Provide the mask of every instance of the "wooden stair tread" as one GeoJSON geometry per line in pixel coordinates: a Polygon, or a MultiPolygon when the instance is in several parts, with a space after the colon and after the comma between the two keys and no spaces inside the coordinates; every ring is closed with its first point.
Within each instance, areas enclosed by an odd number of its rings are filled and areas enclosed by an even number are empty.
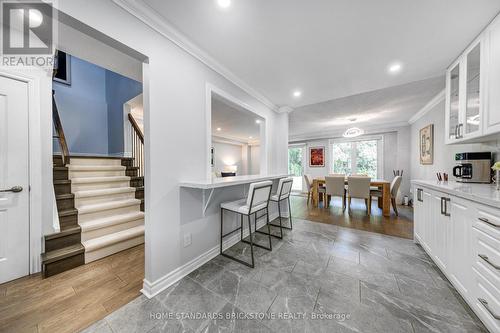
{"type": "Polygon", "coordinates": [[[55,180],[53,181],[54,185],[58,185],[71,184],[71,180],[55,180]]]}
{"type": "Polygon", "coordinates": [[[56,195],[56,200],[59,200],[70,199],[74,198],[74,194],[70,193],[66,194],[62,194],[56,195]]]}
{"type": "Polygon", "coordinates": [[[70,226],[62,228],[60,232],[49,234],[44,236],[45,238],[45,240],[50,240],[59,238],[64,237],[69,235],[74,234],[80,233],[81,229],[82,228],[78,225],[74,225],[76,226],[70,226]]]}
{"type": "Polygon", "coordinates": [[[59,217],[63,217],[67,216],[76,215],[78,214],[78,210],[75,208],[76,209],[71,209],[60,211],[59,212],[59,217]]]}
{"type": "Polygon", "coordinates": [[[56,171],[67,171],[68,169],[68,167],[64,166],[53,166],[53,170],[56,171]]]}
{"type": "Polygon", "coordinates": [[[47,252],[42,254],[42,260],[43,264],[47,264],[51,263],[70,257],[86,252],[84,246],[80,243],[81,244],[77,244],[73,245],[60,249],[47,252]]]}

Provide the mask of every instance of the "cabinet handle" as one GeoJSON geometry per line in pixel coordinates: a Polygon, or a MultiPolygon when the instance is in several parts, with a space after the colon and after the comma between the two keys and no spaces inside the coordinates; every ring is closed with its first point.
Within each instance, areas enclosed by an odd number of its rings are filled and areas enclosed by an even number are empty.
{"type": "Polygon", "coordinates": [[[463,138],[463,124],[459,124],[458,127],[458,134],[460,139],[463,138]]]}
{"type": "Polygon", "coordinates": [[[500,266],[499,266],[495,264],[490,261],[488,256],[483,254],[478,254],[478,256],[491,266],[497,270],[500,270],[500,266]]]}
{"type": "Polygon", "coordinates": [[[477,218],[481,221],[496,228],[500,228],[500,226],[493,223],[488,220],[489,219],[483,218],[477,218]]]}
{"type": "Polygon", "coordinates": [[[422,195],[423,190],[421,189],[417,189],[417,199],[419,202],[423,202],[422,195]]]}
{"type": "Polygon", "coordinates": [[[456,125],[455,128],[455,139],[456,139],[460,138],[458,136],[458,125],[456,125]]]}
{"type": "Polygon", "coordinates": [[[448,212],[448,210],[447,203],[450,202],[450,198],[441,197],[441,214],[448,217],[452,215],[448,212]]]}
{"type": "Polygon", "coordinates": [[[500,315],[494,314],[492,310],[491,310],[487,301],[481,298],[478,298],[478,300],[483,306],[496,320],[500,320],[500,315]]]}

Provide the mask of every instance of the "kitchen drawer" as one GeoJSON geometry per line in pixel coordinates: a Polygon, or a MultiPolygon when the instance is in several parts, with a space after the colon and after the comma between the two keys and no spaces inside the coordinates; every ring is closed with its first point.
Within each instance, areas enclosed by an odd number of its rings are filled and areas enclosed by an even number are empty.
{"type": "Polygon", "coordinates": [[[500,288],[500,241],[479,230],[473,228],[473,266],[490,282],[498,288],[500,288]]]}
{"type": "Polygon", "coordinates": [[[473,303],[476,309],[476,313],[491,332],[500,333],[500,292],[498,289],[499,285],[495,286],[485,278],[480,272],[473,268],[474,284],[475,290],[473,298],[473,303]]]}
{"type": "Polygon", "coordinates": [[[499,240],[500,240],[500,210],[495,209],[484,206],[478,206],[476,213],[476,219],[474,222],[474,227],[499,240]]]}

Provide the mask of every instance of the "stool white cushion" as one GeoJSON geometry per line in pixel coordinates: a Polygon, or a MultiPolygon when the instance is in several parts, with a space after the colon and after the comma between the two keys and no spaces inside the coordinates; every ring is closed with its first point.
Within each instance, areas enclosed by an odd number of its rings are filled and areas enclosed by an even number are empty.
{"type": "Polygon", "coordinates": [[[275,202],[283,200],[288,198],[291,192],[293,182],[293,178],[289,177],[290,178],[281,178],[279,181],[278,187],[276,193],[270,197],[270,200],[275,202]],[[281,198],[278,197],[281,192],[281,198]]]}
{"type": "MultiPolygon", "coordinates": [[[[241,199],[239,200],[230,202],[226,202],[221,204],[221,208],[246,215],[248,215],[250,211],[246,201],[248,199],[241,199]]],[[[257,211],[266,208],[267,204],[267,201],[256,206],[254,204],[252,211],[257,211]]]]}

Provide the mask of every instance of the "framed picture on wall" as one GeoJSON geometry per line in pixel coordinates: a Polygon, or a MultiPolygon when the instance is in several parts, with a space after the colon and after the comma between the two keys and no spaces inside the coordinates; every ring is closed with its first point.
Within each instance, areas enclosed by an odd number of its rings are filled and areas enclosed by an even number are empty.
{"type": "Polygon", "coordinates": [[[71,85],[71,56],[63,51],[57,50],[54,59],[55,74],[53,78],[54,81],[68,85],[71,85]]]}
{"type": "Polygon", "coordinates": [[[420,130],[420,163],[423,165],[433,165],[434,149],[434,127],[432,123],[420,130]]]}
{"type": "Polygon", "coordinates": [[[309,150],[309,166],[312,167],[324,167],[325,165],[325,148],[326,147],[323,146],[319,147],[310,147],[309,150]]]}

